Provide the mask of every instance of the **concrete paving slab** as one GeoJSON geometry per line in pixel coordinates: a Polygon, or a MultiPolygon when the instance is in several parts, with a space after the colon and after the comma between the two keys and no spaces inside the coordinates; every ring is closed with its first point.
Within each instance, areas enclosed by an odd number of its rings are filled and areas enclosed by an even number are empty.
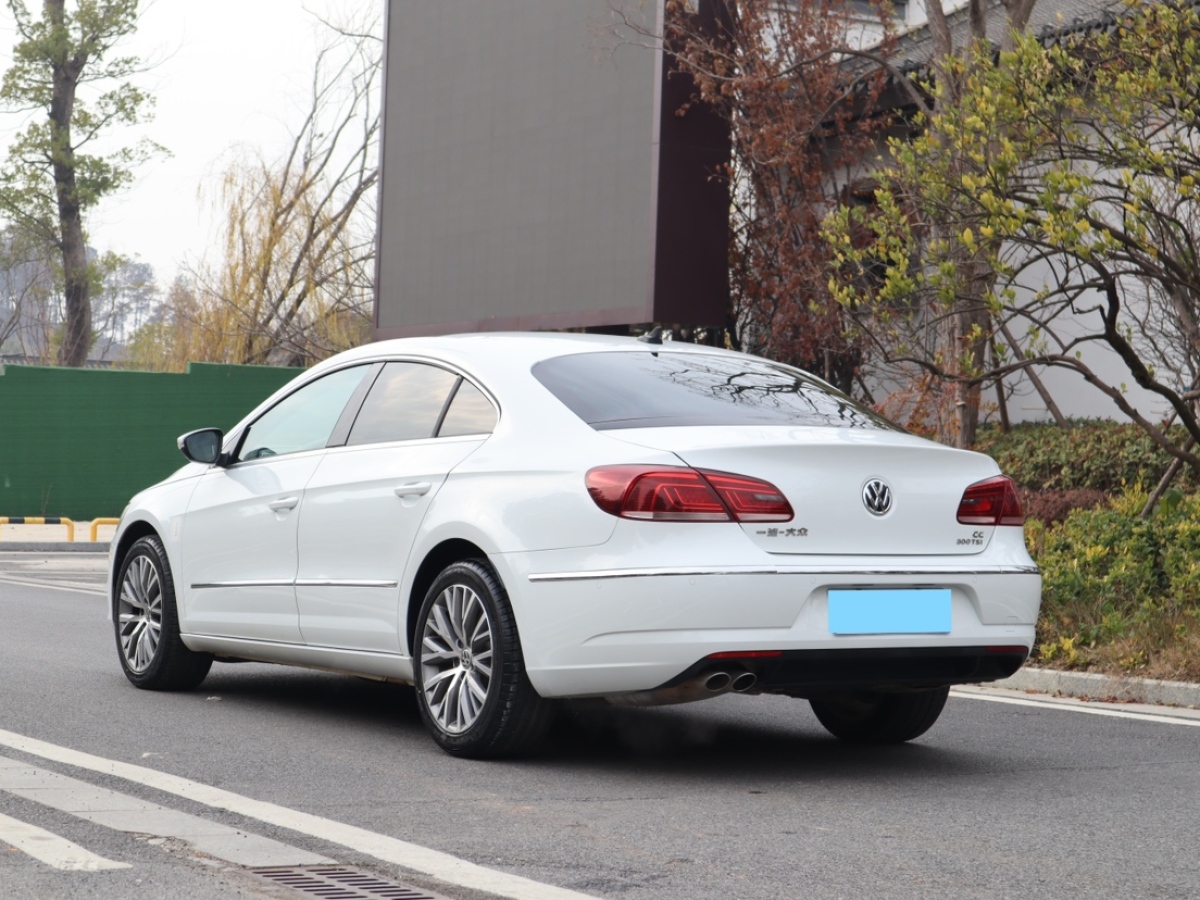
{"type": "Polygon", "coordinates": [[[334,861],[295,847],[244,832],[232,832],[227,834],[213,835],[196,835],[184,837],[195,850],[237,865],[256,868],[268,867],[330,864],[334,861]]]}
{"type": "MultiPolygon", "coordinates": [[[[98,811],[139,811],[161,809],[158,805],[102,788],[96,788],[79,783],[68,786],[44,787],[28,787],[10,786],[5,782],[0,788],[6,792],[55,809],[77,815],[98,811]]],[[[47,783],[57,780],[60,784],[63,778],[52,773],[44,773],[52,777],[47,783]]]]}
{"type": "Polygon", "coordinates": [[[189,841],[198,836],[230,835],[237,832],[228,826],[163,807],[156,807],[148,809],[126,810],[102,810],[74,812],[75,816],[113,829],[130,833],[151,834],[163,837],[173,837],[189,841]]]}

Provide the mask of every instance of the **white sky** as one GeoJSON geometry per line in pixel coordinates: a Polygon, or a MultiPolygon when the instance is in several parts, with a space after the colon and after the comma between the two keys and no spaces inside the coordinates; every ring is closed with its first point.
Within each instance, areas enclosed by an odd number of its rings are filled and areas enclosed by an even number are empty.
{"type": "MultiPolygon", "coordinates": [[[[139,258],[154,267],[157,282],[165,291],[181,265],[218,256],[220,240],[219,221],[213,212],[221,171],[239,148],[256,150],[272,160],[284,151],[306,108],[316,50],[329,34],[317,17],[340,21],[355,13],[382,11],[384,0],[152,0],[144,3],[139,30],[118,51],[158,63],[135,81],[156,97],[155,119],[140,131],[172,152],[172,157],[153,159],[138,172],[134,185],[121,194],[111,195],[92,209],[86,222],[90,246],[139,258]]],[[[16,37],[11,11],[4,5],[0,7],[0,68],[7,69],[16,37]]],[[[24,118],[0,111],[0,151],[4,153],[24,118]]],[[[25,0],[30,10],[40,12],[41,0],[25,0]]]]}

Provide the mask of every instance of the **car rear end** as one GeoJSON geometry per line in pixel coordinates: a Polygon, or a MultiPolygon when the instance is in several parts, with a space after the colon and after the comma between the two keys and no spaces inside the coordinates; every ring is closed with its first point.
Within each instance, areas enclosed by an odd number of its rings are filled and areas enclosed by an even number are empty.
{"type": "Polygon", "coordinates": [[[670,351],[621,360],[625,354],[578,354],[533,374],[612,446],[612,463],[592,466],[579,477],[599,512],[614,519],[611,537],[599,545],[507,554],[498,563],[519,617],[527,671],[538,692],[549,697],[606,696],[619,702],[652,704],[697,699],[728,690],[768,691],[811,697],[850,690],[912,690],[1007,677],[1023,663],[1032,645],[1040,598],[1040,576],[1025,547],[1015,489],[990,459],[907,435],[803,373],[733,354],[670,351]]]}

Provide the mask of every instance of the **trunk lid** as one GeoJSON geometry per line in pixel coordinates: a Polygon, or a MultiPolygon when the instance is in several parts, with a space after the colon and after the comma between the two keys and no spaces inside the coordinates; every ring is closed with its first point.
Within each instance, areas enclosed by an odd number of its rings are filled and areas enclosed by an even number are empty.
{"type": "Polygon", "coordinates": [[[957,508],[967,486],[999,473],[990,457],[944,446],[903,433],[870,428],[707,426],[607,430],[606,435],[635,445],[672,452],[688,465],[769,480],[786,495],[796,514],[791,523],[743,523],[742,529],[761,549],[774,554],[907,556],[914,555],[969,555],[984,551],[995,527],[962,525],[957,522],[957,508]],[[891,502],[883,513],[870,510],[863,493],[870,493],[881,507],[879,483],[885,486],[891,502]]]}

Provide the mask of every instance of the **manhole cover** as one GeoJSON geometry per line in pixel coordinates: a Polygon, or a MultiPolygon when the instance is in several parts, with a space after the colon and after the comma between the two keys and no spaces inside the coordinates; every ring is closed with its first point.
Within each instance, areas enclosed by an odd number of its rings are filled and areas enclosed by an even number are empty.
{"type": "Polygon", "coordinates": [[[323,866],[254,868],[250,871],[277,884],[289,886],[313,896],[333,900],[381,900],[448,900],[445,896],[421,890],[351,868],[327,865],[323,866]]]}

